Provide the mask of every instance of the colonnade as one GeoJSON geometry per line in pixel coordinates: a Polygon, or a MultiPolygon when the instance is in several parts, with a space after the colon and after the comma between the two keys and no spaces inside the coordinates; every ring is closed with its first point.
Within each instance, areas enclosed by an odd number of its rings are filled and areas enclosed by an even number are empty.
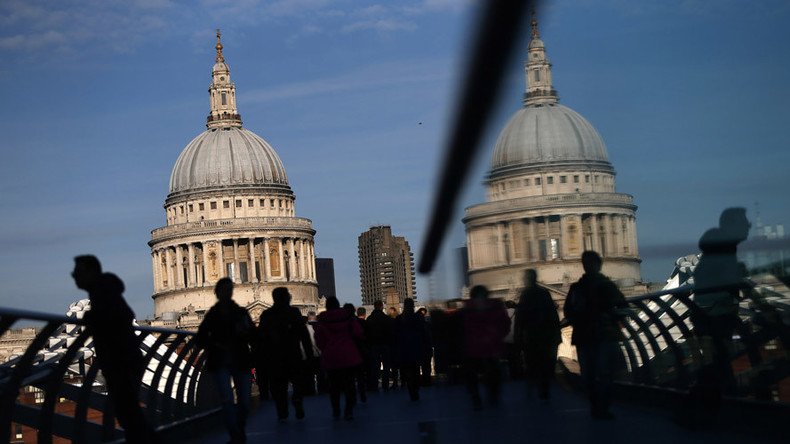
{"type": "Polygon", "coordinates": [[[515,263],[546,261],[565,259],[578,259],[584,250],[593,250],[605,257],[638,257],[635,216],[619,213],[586,213],[544,215],[505,221],[485,225],[471,226],[467,228],[468,258],[470,269],[515,263]]]}
{"type": "Polygon", "coordinates": [[[230,277],[237,283],[278,282],[316,282],[314,244],[312,238],[304,237],[246,237],[183,243],[172,245],[153,247],[152,258],[155,293],[180,289],[210,286],[222,277],[230,277]],[[242,253],[240,246],[244,246],[246,251],[242,253]],[[230,250],[227,255],[225,249],[230,250]]]}

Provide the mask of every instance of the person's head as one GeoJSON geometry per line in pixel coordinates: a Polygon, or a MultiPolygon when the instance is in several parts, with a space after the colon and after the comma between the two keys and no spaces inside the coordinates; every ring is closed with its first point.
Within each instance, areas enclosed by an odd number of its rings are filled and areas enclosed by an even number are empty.
{"type": "Polygon", "coordinates": [[[333,296],[331,296],[326,299],[326,309],[329,310],[336,309],[340,308],[340,304],[338,299],[333,296]]]}
{"type": "Polygon", "coordinates": [[[394,307],[390,307],[388,310],[388,314],[389,316],[394,318],[395,317],[398,315],[398,312],[396,308],[394,307]]]}
{"type": "Polygon", "coordinates": [[[355,308],[353,304],[349,303],[346,303],[342,306],[344,310],[345,310],[352,316],[356,315],[355,314],[355,308]]]}
{"type": "Polygon", "coordinates": [[[217,299],[221,301],[229,301],[232,299],[233,289],[233,282],[229,277],[219,279],[217,282],[214,289],[217,299]]]}
{"type": "Polygon", "coordinates": [[[517,306],[517,304],[512,300],[509,300],[505,301],[505,307],[508,308],[516,308],[517,306]]]}
{"type": "Polygon", "coordinates": [[[403,304],[403,312],[406,313],[410,313],[408,314],[414,313],[415,310],[414,301],[412,298],[405,298],[403,304]]]}
{"type": "Polygon", "coordinates": [[[364,319],[366,316],[366,309],[363,307],[361,306],[357,308],[356,313],[357,317],[364,319]]]}
{"type": "Polygon", "coordinates": [[[471,299],[484,299],[488,298],[489,293],[488,289],[484,286],[480,285],[476,285],[478,286],[475,286],[471,289],[470,294],[471,299]]]}
{"type": "Polygon", "coordinates": [[[308,311],[307,314],[307,321],[310,322],[315,321],[317,318],[316,312],[314,311],[308,311]]]}
{"type": "Polygon", "coordinates": [[[92,255],[81,255],[74,258],[75,266],[72,275],[76,285],[79,289],[88,290],[97,282],[102,273],[102,268],[98,259],[92,255]]]}
{"type": "Polygon", "coordinates": [[[423,316],[427,316],[428,314],[428,310],[426,309],[428,308],[422,307],[417,310],[417,313],[423,316]]]}
{"type": "Polygon", "coordinates": [[[594,251],[588,250],[583,252],[581,258],[584,271],[591,274],[598,273],[601,271],[602,265],[602,259],[600,255],[594,251]]]}
{"type": "Polygon", "coordinates": [[[751,225],[746,216],[746,209],[741,207],[732,207],[726,209],[721,213],[719,221],[719,227],[728,241],[740,242],[746,239],[751,225]]]}
{"type": "Polygon", "coordinates": [[[536,286],[537,282],[537,274],[536,270],[532,269],[526,269],[524,273],[524,283],[525,287],[530,288],[532,288],[536,286]]]}
{"type": "Polygon", "coordinates": [[[283,305],[288,306],[291,300],[291,296],[287,288],[283,287],[278,287],[273,290],[272,295],[274,305],[283,305]]]}
{"type": "Polygon", "coordinates": [[[375,310],[382,310],[383,308],[383,302],[380,300],[376,300],[373,305],[375,310]]]}

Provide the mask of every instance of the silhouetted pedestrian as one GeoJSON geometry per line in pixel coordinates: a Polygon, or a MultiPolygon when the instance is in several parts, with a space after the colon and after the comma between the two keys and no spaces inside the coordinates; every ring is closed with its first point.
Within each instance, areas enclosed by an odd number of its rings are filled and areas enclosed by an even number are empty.
{"type": "Polygon", "coordinates": [[[355,368],[362,363],[362,358],[356,345],[355,341],[363,338],[363,331],[355,317],[348,310],[342,309],[336,297],[328,297],[326,304],[327,310],[319,315],[316,327],[316,341],[321,351],[321,362],[328,375],[330,396],[333,417],[337,419],[340,415],[340,394],[345,393],[344,419],[349,420],[353,419],[354,398],[353,373],[355,368]]]}
{"type": "Polygon", "coordinates": [[[252,357],[250,347],[254,332],[254,325],[247,311],[232,300],[233,282],[228,278],[222,278],[215,284],[215,293],[218,301],[209,309],[199,327],[196,339],[199,345],[205,349],[207,370],[213,377],[222,402],[224,421],[232,442],[246,442],[245,428],[250,402],[252,357]],[[234,405],[234,388],[236,401],[234,405]]]}
{"type": "Polygon", "coordinates": [[[133,327],[134,313],[123,298],[124,284],[116,275],[102,272],[101,264],[94,255],[82,255],[74,258],[75,265],[72,275],[77,287],[88,292],[91,308],[83,317],[88,331],[92,336],[98,364],[102,372],[109,396],[120,424],[124,429],[127,442],[141,443],[154,442],[155,436],[140,407],[139,400],[139,392],[145,365],[140,348],[141,339],[136,335],[133,327]]]}
{"type": "Polygon", "coordinates": [[[522,352],[525,360],[528,381],[538,385],[540,399],[548,399],[550,383],[553,376],[557,357],[557,347],[561,341],[560,324],[557,308],[548,291],[537,284],[537,275],[534,269],[526,269],[524,276],[524,288],[520,296],[515,315],[515,343],[522,352]]]}
{"type": "Polygon", "coordinates": [[[313,356],[307,359],[308,363],[307,367],[308,369],[305,376],[305,395],[313,395],[317,393],[322,393],[327,391],[326,376],[320,365],[320,357],[321,353],[315,340],[315,327],[317,323],[317,315],[313,310],[307,313],[306,325],[313,347],[313,356]]]}
{"type": "Polygon", "coordinates": [[[504,339],[506,349],[505,354],[507,360],[509,376],[513,379],[521,379],[524,375],[524,366],[522,348],[517,342],[515,334],[516,302],[507,299],[505,306],[511,325],[510,330],[504,339]]]}
{"type": "Polygon", "coordinates": [[[370,348],[370,366],[368,387],[373,390],[377,390],[380,382],[382,389],[387,390],[389,389],[392,346],[393,340],[394,320],[388,316],[383,312],[383,305],[382,301],[378,300],[374,302],[374,309],[365,321],[365,326],[366,338],[370,348]]]}
{"type": "Polygon", "coordinates": [[[503,304],[499,299],[489,299],[489,293],[486,287],[478,285],[472,288],[469,299],[462,310],[461,314],[463,322],[465,355],[465,366],[467,381],[467,386],[472,398],[474,409],[482,409],[482,400],[479,392],[478,375],[483,373],[488,391],[489,401],[493,404],[499,403],[501,384],[501,370],[499,364],[499,360],[505,352],[504,338],[510,330],[510,320],[503,304]]]}
{"type": "Polygon", "coordinates": [[[305,415],[303,407],[304,375],[307,371],[308,360],[313,356],[313,345],[306,325],[298,308],[290,306],[291,296],[287,288],[278,286],[272,291],[273,305],[261,314],[258,329],[260,360],[265,363],[271,396],[275,403],[278,419],[283,422],[289,417],[288,400],[288,384],[292,383],[292,401],[297,419],[302,419],[305,415]]]}
{"type": "Polygon", "coordinates": [[[422,307],[416,312],[425,320],[427,333],[426,340],[427,342],[424,348],[424,354],[420,361],[419,369],[420,371],[420,384],[423,386],[430,386],[432,383],[432,362],[434,354],[431,321],[427,308],[422,307]]]}
{"type": "Polygon", "coordinates": [[[626,303],[623,295],[612,281],[601,273],[602,258],[595,251],[585,251],[582,255],[582,263],[585,273],[577,282],[571,285],[564,307],[564,315],[573,327],[572,342],[576,347],[581,373],[589,396],[592,416],[596,419],[610,419],[614,417],[610,411],[612,382],[614,373],[620,360],[620,349],[619,342],[622,338],[619,322],[620,317],[615,310],[619,307],[624,307],[626,303]]]}
{"type": "Polygon", "coordinates": [[[396,353],[402,379],[408,389],[410,398],[413,402],[419,400],[419,366],[427,352],[429,346],[428,335],[428,327],[423,317],[415,312],[414,302],[413,298],[405,298],[403,304],[403,312],[396,318],[395,327],[396,353]]]}
{"type": "Polygon", "coordinates": [[[369,365],[369,351],[365,329],[364,316],[365,310],[363,307],[359,307],[362,311],[362,317],[360,317],[360,311],[356,309],[352,303],[346,303],[342,307],[347,310],[357,322],[362,329],[363,335],[363,339],[355,339],[355,343],[359,351],[362,358],[362,363],[354,369],[353,380],[353,385],[355,389],[355,400],[358,396],[359,401],[363,403],[367,403],[367,369],[369,365]]]}
{"type": "Polygon", "coordinates": [[[745,267],[737,259],[737,245],[746,239],[751,226],[743,208],[728,208],[721,213],[718,227],[707,230],[700,239],[699,246],[702,253],[699,262],[694,271],[694,303],[696,307],[691,314],[695,334],[699,340],[703,361],[698,380],[690,392],[694,402],[712,411],[718,410],[722,393],[731,393],[736,386],[731,363],[732,336],[740,321],[738,317],[738,309],[740,290],[744,287],[745,267]]]}

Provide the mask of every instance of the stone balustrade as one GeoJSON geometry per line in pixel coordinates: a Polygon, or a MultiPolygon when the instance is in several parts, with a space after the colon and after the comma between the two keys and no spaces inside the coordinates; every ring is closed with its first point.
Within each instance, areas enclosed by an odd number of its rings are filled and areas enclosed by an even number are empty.
{"type": "Polygon", "coordinates": [[[248,217],[244,218],[225,219],[215,220],[206,220],[173,225],[162,227],[152,230],[152,238],[151,243],[155,243],[169,238],[175,236],[181,236],[200,233],[225,232],[234,230],[253,229],[261,230],[272,229],[284,230],[282,229],[312,230],[312,224],[311,220],[305,218],[289,217],[248,217]]]}

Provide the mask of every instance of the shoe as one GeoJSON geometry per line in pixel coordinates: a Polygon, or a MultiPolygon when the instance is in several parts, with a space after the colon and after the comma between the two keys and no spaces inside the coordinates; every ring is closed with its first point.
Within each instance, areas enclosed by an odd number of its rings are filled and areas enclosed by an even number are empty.
{"type": "Polygon", "coordinates": [[[296,419],[300,420],[304,418],[305,416],[305,412],[303,406],[299,404],[295,406],[295,415],[296,419]]]}

